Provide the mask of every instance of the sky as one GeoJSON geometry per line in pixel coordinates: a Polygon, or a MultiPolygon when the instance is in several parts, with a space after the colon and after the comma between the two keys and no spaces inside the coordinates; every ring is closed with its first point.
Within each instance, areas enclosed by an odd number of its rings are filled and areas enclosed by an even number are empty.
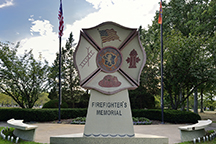
{"type": "MultiPolygon", "coordinates": [[[[14,43],[20,42],[20,46],[18,49],[18,54],[24,54],[25,50],[29,51],[32,48],[35,59],[38,59],[40,54],[50,63],[51,65],[56,57],[56,54],[59,50],[58,27],[59,23],[58,19],[58,15],[60,0],[0,0],[0,41],[4,42],[8,41],[14,43]]],[[[112,21],[129,28],[139,28],[140,25],[144,28],[151,24],[157,10],[159,10],[159,4],[160,0],[62,0],[63,13],[64,19],[64,29],[62,39],[62,46],[65,46],[66,41],[72,31],[76,43],[78,43],[79,39],[80,30],[83,28],[90,28],[104,22],[108,21],[112,21]]]]}

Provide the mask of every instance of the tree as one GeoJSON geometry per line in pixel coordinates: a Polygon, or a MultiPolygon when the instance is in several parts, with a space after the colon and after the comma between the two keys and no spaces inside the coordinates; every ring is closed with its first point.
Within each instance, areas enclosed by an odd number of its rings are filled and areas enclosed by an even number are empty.
{"type": "Polygon", "coordinates": [[[212,84],[212,79],[214,79],[214,75],[216,72],[211,59],[211,55],[206,48],[204,41],[205,38],[190,35],[189,37],[184,36],[179,32],[173,31],[169,37],[165,41],[165,45],[166,49],[164,53],[165,62],[164,67],[165,71],[164,72],[164,79],[165,89],[168,91],[171,101],[172,108],[177,109],[193,92],[197,88],[199,88],[204,85],[211,86],[208,84],[212,84]],[[172,97],[173,94],[174,100],[172,97]]]}
{"type": "Polygon", "coordinates": [[[48,95],[48,98],[52,100],[58,99],[58,93],[56,89],[56,86],[54,86],[50,91],[48,95]]]}
{"type": "Polygon", "coordinates": [[[141,42],[146,52],[147,58],[146,63],[142,71],[140,78],[140,84],[138,88],[134,90],[130,90],[129,93],[129,95],[132,109],[133,108],[154,108],[156,103],[155,100],[155,96],[158,95],[159,95],[159,84],[160,80],[158,78],[158,63],[157,55],[159,51],[155,47],[154,43],[153,42],[158,39],[154,39],[154,33],[149,33],[151,32],[147,31],[140,26],[139,31],[141,42]]]}
{"type": "Polygon", "coordinates": [[[151,108],[155,108],[155,98],[154,96],[158,94],[159,90],[158,85],[158,78],[157,80],[154,74],[156,69],[152,68],[146,66],[143,71],[142,70],[140,84],[138,88],[134,90],[129,90],[129,95],[132,109],[136,109],[151,108]]]}
{"type": "Polygon", "coordinates": [[[215,90],[213,91],[208,92],[210,93],[206,93],[206,97],[204,101],[205,101],[206,105],[205,103],[205,107],[211,108],[208,110],[210,110],[214,111],[216,106],[216,102],[213,98],[215,97],[215,90]]]}
{"type": "MultiPolygon", "coordinates": [[[[79,80],[77,71],[76,71],[73,59],[74,48],[75,44],[73,44],[74,41],[72,32],[70,35],[67,41],[66,42],[65,49],[63,46],[62,49],[62,76],[62,97],[63,101],[67,102],[69,106],[74,108],[75,107],[75,103],[79,101],[81,94],[82,96],[82,91],[79,85],[79,80]]],[[[58,90],[58,86],[59,64],[59,55],[57,52],[57,55],[52,67],[50,77],[53,83],[53,88],[49,94],[55,98],[56,96],[56,91],[54,90],[58,90]]]]}
{"type": "MultiPolygon", "coordinates": [[[[169,105],[174,109],[184,106],[184,103],[187,98],[192,95],[194,89],[199,88],[203,85],[210,86],[215,80],[215,59],[213,55],[215,52],[215,46],[212,38],[215,32],[215,11],[213,10],[215,7],[215,1],[205,0],[193,0],[189,1],[181,0],[171,0],[169,3],[163,2],[163,30],[164,42],[164,92],[166,101],[170,101],[169,105]],[[205,28],[209,26],[211,28],[205,28]]],[[[147,45],[148,49],[146,50],[147,54],[147,57],[151,56],[151,67],[154,67],[160,70],[160,55],[159,51],[160,43],[160,31],[158,22],[158,11],[154,18],[152,25],[148,27],[148,30],[141,30],[146,33],[141,35],[143,45],[147,45]]],[[[160,78],[158,74],[158,78],[160,78]]]]}
{"type": "Polygon", "coordinates": [[[49,87],[48,75],[50,68],[47,61],[45,59],[42,63],[42,61],[36,61],[33,56],[32,51],[27,52],[22,56],[17,56],[17,51],[18,45],[14,48],[10,48],[9,44],[5,44],[1,43],[0,46],[0,90],[5,94],[13,98],[13,100],[17,102],[21,108],[32,108],[37,100],[38,100],[40,94],[47,91],[49,87]]]}

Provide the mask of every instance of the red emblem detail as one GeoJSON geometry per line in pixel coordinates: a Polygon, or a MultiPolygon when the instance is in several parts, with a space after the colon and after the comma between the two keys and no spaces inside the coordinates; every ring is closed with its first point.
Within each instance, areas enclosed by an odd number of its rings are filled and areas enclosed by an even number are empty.
{"type": "Polygon", "coordinates": [[[106,75],[98,84],[102,87],[119,87],[121,84],[121,82],[119,82],[116,76],[108,75],[106,75]]]}
{"type": "Polygon", "coordinates": [[[129,68],[138,68],[136,66],[136,62],[137,64],[140,60],[140,58],[136,56],[138,55],[135,49],[134,49],[130,52],[129,56],[130,55],[130,57],[128,57],[126,61],[128,62],[126,63],[130,63],[129,68]]]}

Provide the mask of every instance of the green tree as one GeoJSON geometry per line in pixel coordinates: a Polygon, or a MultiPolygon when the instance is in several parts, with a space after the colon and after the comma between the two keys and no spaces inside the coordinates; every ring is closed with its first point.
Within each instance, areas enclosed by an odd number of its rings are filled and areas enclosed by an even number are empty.
{"type": "MultiPolygon", "coordinates": [[[[183,108],[185,104],[185,100],[190,96],[192,96],[193,91],[197,88],[200,94],[205,85],[207,90],[216,80],[214,76],[215,74],[215,38],[215,26],[216,22],[214,18],[216,14],[214,9],[216,8],[216,2],[208,0],[192,0],[188,1],[184,0],[171,0],[169,3],[163,2],[163,26],[164,48],[164,93],[166,104],[174,109],[181,107],[183,108]]],[[[148,30],[143,29],[138,31],[142,32],[140,37],[147,54],[147,65],[158,70],[159,71],[154,73],[157,78],[160,79],[160,26],[158,23],[158,13],[157,11],[151,26],[148,26],[148,30]]]]}
{"type": "MultiPolygon", "coordinates": [[[[80,86],[79,85],[79,80],[77,71],[76,71],[73,59],[74,48],[75,44],[72,42],[74,42],[73,35],[71,32],[70,35],[67,41],[66,42],[65,49],[63,46],[62,49],[62,64],[61,69],[62,67],[62,73],[61,77],[62,81],[62,97],[63,101],[67,102],[69,106],[74,108],[76,103],[80,100],[80,96],[82,95],[82,91],[80,86]]],[[[51,90],[49,94],[51,99],[52,96],[54,100],[56,97],[56,90],[58,90],[58,85],[59,65],[59,55],[57,52],[57,55],[52,67],[52,72],[50,75],[50,77],[53,83],[53,89],[51,90]]]]}
{"type": "Polygon", "coordinates": [[[53,87],[50,91],[48,95],[48,98],[52,100],[58,99],[58,91],[56,89],[57,86],[53,86],[53,87]]]}
{"type": "Polygon", "coordinates": [[[46,92],[49,87],[48,75],[50,68],[47,61],[46,60],[42,61],[44,62],[35,60],[33,56],[32,51],[26,52],[23,56],[19,56],[17,55],[17,51],[18,45],[14,48],[10,48],[9,44],[5,44],[1,43],[0,46],[0,90],[5,94],[13,98],[14,102],[15,100],[19,106],[23,108],[32,108],[37,100],[38,100],[40,94],[44,92],[46,92]]]}
{"type": "MultiPolygon", "coordinates": [[[[215,1],[205,0],[192,0],[188,1],[182,0],[171,0],[169,3],[163,2],[163,25],[164,47],[164,92],[166,97],[165,98],[166,101],[170,101],[169,105],[174,109],[184,106],[184,102],[188,97],[192,95],[194,89],[199,88],[201,89],[201,85],[211,85],[215,79],[213,75],[215,74],[215,59],[213,55],[215,52],[215,46],[212,38],[215,32],[215,26],[216,22],[214,18],[215,16],[215,1]]],[[[142,44],[147,47],[146,51],[148,58],[150,56],[151,63],[151,67],[157,67],[159,72],[160,68],[159,64],[160,62],[160,27],[158,23],[158,11],[155,16],[151,26],[148,27],[148,30],[142,30],[142,36],[141,34],[142,44]]],[[[156,73],[159,79],[160,78],[159,73],[156,73]]]]}
{"type": "Polygon", "coordinates": [[[151,33],[150,27],[149,31],[141,28],[140,26],[139,31],[141,42],[146,52],[147,58],[146,63],[141,74],[140,79],[140,84],[138,88],[134,90],[130,90],[129,93],[129,95],[132,109],[133,108],[154,108],[156,103],[155,98],[156,95],[159,95],[160,91],[159,90],[159,84],[160,80],[158,78],[159,70],[158,65],[158,61],[157,56],[160,51],[157,51],[159,50],[155,48],[155,45],[160,44],[155,42],[156,41],[154,33],[151,33]]]}
{"type": "Polygon", "coordinates": [[[166,38],[165,43],[166,48],[164,54],[165,61],[164,66],[165,71],[164,72],[164,79],[165,89],[168,91],[171,102],[172,108],[177,109],[193,92],[196,88],[200,88],[202,86],[212,84],[212,79],[214,79],[214,75],[216,72],[211,59],[211,55],[207,49],[204,42],[204,38],[199,37],[191,35],[187,37],[178,32],[173,31],[170,36],[166,38]]]}

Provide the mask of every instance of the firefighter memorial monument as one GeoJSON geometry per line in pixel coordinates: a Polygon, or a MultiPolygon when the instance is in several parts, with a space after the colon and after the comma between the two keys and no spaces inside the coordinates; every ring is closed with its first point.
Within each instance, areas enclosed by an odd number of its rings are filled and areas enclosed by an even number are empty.
{"type": "Polygon", "coordinates": [[[84,137],[134,137],[134,132],[130,104],[129,100],[128,89],[134,89],[138,87],[140,75],[146,60],[146,54],[140,42],[138,33],[136,29],[127,28],[112,22],[105,22],[95,27],[87,29],[82,29],[79,42],[74,54],[74,61],[80,77],[80,83],[83,88],[90,89],[90,97],[84,132],[84,137]]]}
{"type": "MultiPolygon", "coordinates": [[[[80,33],[80,38],[74,54],[74,62],[78,71],[80,80],[80,85],[86,89],[90,89],[90,96],[84,132],[82,135],[82,139],[79,138],[79,143],[135,143],[142,143],[146,141],[146,136],[136,139],[134,131],[130,104],[128,90],[136,89],[139,85],[140,75],[146,61],[146,55],[139,38],[139,35],[137,29],[128,28],[113,22],[105,22],[91,28],[83,29],[80,33]]],[[[157,139],[160,144],[162,139],[157,139]]],[[[152,137],[153,141],[156,137],[152,137]]]]}

